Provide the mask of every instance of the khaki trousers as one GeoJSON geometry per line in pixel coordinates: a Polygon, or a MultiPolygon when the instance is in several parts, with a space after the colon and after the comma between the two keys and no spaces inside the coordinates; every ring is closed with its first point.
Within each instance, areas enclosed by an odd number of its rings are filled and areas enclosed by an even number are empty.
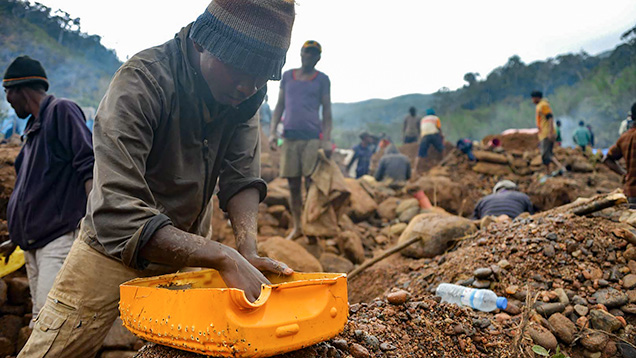
{"type": "Polygon", "coordinates": [[[59,273],[43,307],[35,321],[34,330],[26,345],[20,353],[18,358],[65,357],[94,357],[118,315],[119,284],[134,278],[161,274],[166,272],[154,272],[138,271],[125,266],[120,262],[104,255],[92,248],[84,240],[80,231],[80,236],[74,243],[68,256],[59,273]]]}

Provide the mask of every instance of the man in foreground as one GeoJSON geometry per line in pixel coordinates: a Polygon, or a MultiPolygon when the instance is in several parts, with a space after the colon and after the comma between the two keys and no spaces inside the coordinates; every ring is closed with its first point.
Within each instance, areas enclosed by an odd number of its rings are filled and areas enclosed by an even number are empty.
{"type": "Polygon", "coordinates": [[[240,288],[251,302],[259,296],[261,285],[269,283],[260,270],[288,275],[293,272],[285,264],[258,256],[256,249],[257,215],[259,201],[266,196],[266,183],[259,177],[260,163],[259,129],[257,111],[266,93],[266,81],[280,79],[294,19],[294,3],[286,0],[233,2],[229,0],[214,0],[197,20],[183,29],[171,40],[162,45],[142,51],[124,64],[115,75],[97,113],[94,131],[95,159],[95,182],[79,234],[38,318],[33,333],[19,357],[93,357],[118,314],[119,284],[134,278],[175,271],[184,267],[207,267],[217,269],[228,287],[240,288]],[[220,208],[228,212],[236,239],[237,250],[203,238],[210,227],[211,199],[218,178],[220,208]]]}
{"type": "Polygon", "coordinates": [[[533,205],[529,197],[525,194],[517,191],[517,185],[513,182],[509,180],[502,180],[495,185],[493,189],[493,194],[487,196],[481,199],[477,204],[474,210],[473,219],[480,219],[487,216],[495,216],[506,215],[513,219],[522,213],[527,212],[533,215],[534,211],[533,205]]]}
{"type": "Polygon", "coordinates": [[[293,240],[303,235],[301,217],[303,204],[302,199],[302,178],[305,177],[305,186],[309,188],[309,178],[315,169],[318,158],[318,151],[322,146],[330,155],[330,147],[332,120],[329,77],[315,68],[321,57],[322,48],[318,42],[310,40],[305,42],[301,50],[301,68],[289,70],[285,72],[281,81],[279,96],[274,112],[270,135],[270,146],[272,150],[276,150],[277,136],[276,129],[284,114],[283,126],[284,130],[280,169],[281,177],[288,179],[290,194],[290,205],[293,221],[293,229],[286,239],[293,240]],[[322,122],[319,113],[322,106],[322,122]]]}
{"type": "Polygon", "coordinates": [[[531,94],[532,102],[536,105],[535,109],[536,115],[536,121],[538,132],[539,147],[543,163],[546,168],[546,173],[551,174],[551,164],[554,163],[559,170],[562,166],[554,156],[553,151],[554,144],[556,140],[556,134],[553,120],[554,118],[551,107],[548,102],[543,96],[542,92],[538,91],[533,91],[531,94]]]}
{"type": "Polygon", "coordinates": [[[80,107],[73,102],[47,95],[49,84],[45,71],[40,62],[27,56],[19,56],[8,66],[3,81],[7,99],[20,119],[28,118],[24,136],[24,144],[15,161],[16,183],[8,204],[7,213],[10,240],[0,245],[0,253],[8,258],[18,244],[25,252],[26,265],[33,305],[32,313],[35,318],[45,303],[56,276],[65,260],[78,233],[77,226],[85,213],[88,194],[92,188],[93,168],[94,161],[91,135],[80,107]]]}
{"type": "MultiPolygon", "coordinates": [[[[620,175],[625,176],[624,185],[624,192],[628,199],[630,209],[636,209],[636,124],[635,120],[629,120],[626,126],[627,130],[619,138],[615,144],[610,148],[607,154],[602,161],[612,170],[620,175]],[[626,169],[621,166],[617,161],[623,158],[625,159],[626,169]]],[[[636,101],[631,108],[631,113],[636,113],[636,101]]]]}

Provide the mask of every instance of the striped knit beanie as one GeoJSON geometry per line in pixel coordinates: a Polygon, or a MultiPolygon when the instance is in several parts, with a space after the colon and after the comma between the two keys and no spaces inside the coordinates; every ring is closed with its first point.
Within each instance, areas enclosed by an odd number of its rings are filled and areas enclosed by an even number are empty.
{"type": "Polygon", "coordinates": [[[41,83],[44,87],[45,91],[49,89],[49,84],[46,73],[40,62],[28,56],[24,55],[16,58],[6,69],[3,79],[3,86],[6,88],[34,83],[41,83]]]}
{"type": "Polygon", "coordinates": [[[190,38],[224,63],[232,66],[240,70],[253,75],[266,75],[273,80],[280,80],[286,54],[290,44],[291,32],[295,16],[294,0],[213,0],[202,15],[195,21],[190,31],[190,38]]]}

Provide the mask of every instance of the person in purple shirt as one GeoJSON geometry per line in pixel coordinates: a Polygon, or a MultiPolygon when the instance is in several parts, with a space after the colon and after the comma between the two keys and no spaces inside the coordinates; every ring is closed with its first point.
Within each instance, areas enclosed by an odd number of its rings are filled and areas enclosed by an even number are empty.
{"type": "Polygon", "coordinates": [[[78,232],[78,223],[85,214],[87,197],[92,187],[94,157],[91,134],[85,122],[84,114],[78,105],[66,99],[59,99],[47,94],[49,83],[43,67],[38,61],[26,56],[20,56],[9,65],[2,80],[7,99],[20,119],[29,118],[23,137],[23,146],[15,161],[16,179],[15,187],[8,204],[7,213],[10,240],[0,244],[0,255],[8,258],[18,245],[25,251],[26,266],[33,303],[34,319],[46,301],[47,296],[78,232]]]}
{"type": "Polygon", "coordinates": [[[293,229],[286,239],[293,240],[303,235],[301,224],[302,204],[301,188],[302,184],[302,177],[305,177],[305,185],[309,186],[309,178],[315,168],[317,161],[319,148],[325,149],[326,154],[330,156],[332,119],[330,93],[330,81],[327,75],[315,69],[316,64],[320,61],[322,48],[318,42],[309,40],[305,42],[301,50],[301,56],[302,68],[285,71],[282,77],[278,101],[274,111],[270,136],[270,147],[276,151],[277,136],[276,129],[284,114],[283,129],[283,141],[280,167],[281,177],[288,179],[291,199],[290,203],[293,220],[293,229]],[[322,108],[322,122],[320,118],[320,108],[322,108]]]}

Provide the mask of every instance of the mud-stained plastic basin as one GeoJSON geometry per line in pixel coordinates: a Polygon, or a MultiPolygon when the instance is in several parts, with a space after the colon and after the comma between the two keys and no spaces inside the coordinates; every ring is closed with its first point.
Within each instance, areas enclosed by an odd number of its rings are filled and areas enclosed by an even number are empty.
{"type": "Polygon", "coordinates": [[[242,290],[227,287],[218,272],[214,270],[198,271],[135,279],[120,285],[120,314],[125,327],[141,338],[160,344],[207,355],[230,357],[267,357],[303,348],[331,338],[343,330],[348,314],[346,274],[328,273],[295,273],[290,277],[274,276],[267,277],[273,285],[264,286],[258,300],[252,303],[247,300],[242,290]]]}

